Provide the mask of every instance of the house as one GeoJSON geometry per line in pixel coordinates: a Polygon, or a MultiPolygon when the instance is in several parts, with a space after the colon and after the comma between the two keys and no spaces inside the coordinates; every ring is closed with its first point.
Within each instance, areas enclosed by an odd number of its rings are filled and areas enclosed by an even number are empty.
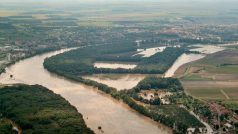
{"type": "Polygon", "coordinates": [[[231,124],[227,123],[225,125],[224,123],[223,131],[228,132],[233,129],[233,126],[231,124]]]}
{"type": "Polygon", "coordinates": [[[157,98],[158,98],[160,99],[162,104],[166,104],[164,105],[170,104],[170,102],[168,98],[168,97],[172,95],[172,93],[170,92],[163,91],[159,90],[155,90],[151,89],[153,90],[147,90],[143,91],[140,93],[139,94],[142,98],[149,101],[149,100],[153,100],[157,98]]]}
{"type": "Polygon", "coordinates": [[[207,133],[207,129],[205,127],[203,128],[188,128],[187,130],[187,134],[206,134],[207,133]]]}

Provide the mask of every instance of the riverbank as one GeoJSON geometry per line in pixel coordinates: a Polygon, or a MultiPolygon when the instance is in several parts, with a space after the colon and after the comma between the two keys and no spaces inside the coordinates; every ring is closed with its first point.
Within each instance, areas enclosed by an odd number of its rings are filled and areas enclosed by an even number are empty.
{"type": "Polygon", "coordinates": [[[91,46],[80,49],[55,56],[46,59],[44,63],[45,67],[54,69],[58,67],[52,64],[60,64],[61,70],[76,75],[86,75],[106,73],[125,74],[163,74],[174,62],[179,56],[185,52],[185,48],[167,47],[163,52],[159,52],[149,57],[133,56],[130,54],[136,50],[131,50],[131,48],[127,46],[114,46],[105,45],[101,46],[91,46]],[[137,66],[134,68],[126,69],[122,67],[120,68],[98,68],[93,65],[98,62],[102,62],[106,63],[111,62],[119,62],[125,64],[129,62],[133,62],[137,66]],[[119,47],[118,50],[114,47],[119,47]],[[127,52],[128,54],[124,54],[127,52]]]}
{"type": "MultiPolygon", "coordinates": [[[[23,61],[16,65],[19,67],[14,67],[14,66],[8,71],[11,72],[15,73],[15,81],[17,81],[21,80],[21,82],[33,84],[31,83],[38,83],[44,85],[45,85],[56,92],[58,92],[61,94],[74,105],[78,105],[78,103],[83,103],[78,101],[85,101],[93,99],[97,102],[99,101],[94,97],[90,96],[86,95],[86,96],[80,99],[78,96],[82,96],[82,92],[81,91],[79,95],[77,92],[80,92],[75,89],[76,86],[78,90],[79,89],[83,87],[78,88],[78,83],[72,84],[65,81],[67,80],[60,80],[56,79],[57,75],[54,75],[54,77],[50,76],[47,73],[42,66],[42,62],[43,63],[45,58],[50,57],[60,53],[56,53],[52,54],[49,54],[43,55],[39,57],[35,57],[31,58],[28,60],[23,61]],[[69,90],[68,84],[72,89],[73,87],[72,94],[68,91],[65,91],[65,89],[69,90]],[[34,65],[34,70],[30,69],[28,65],[34,65]],[[35,72],[37,69],[38,73],[36,74],[35,72]],[[35,61],[30,63],[30,60],[35,61]],[[53,77],[54,81],[51,81],[53,77]],[[28,79],[30,78],[35,78],[33,79],[28,79]],[[57,86],[57,85],[61,85],[62,86],[57,86]],[[38,66],[36,65],[40,65],[40,67],[38,66]]],[[[89,81],[87,81],[81,80],[88,84],[92,84],[93,83],[95,84],[97,88],[92,88],[96,90],[100,86],[103,90],[105,92],[112,95],[114,98],[119,99],[125,102],[130,104],[129,106],[133,108],[134,109],[141,110],[143,115],[149,115],[148,113],[143,110],[143,108],[142,108],[133,102],[131,103],[132,100],[126,95],[117,93],[116,89],[112,88],[112,90],[111,91],[109,86],[104,85],[100,85],[100,83],[96,83],[89,81]],[[121,97],[119,98],[119,96],[123,96],[121,97]]],[[[89,120],[92,120],[92,115],[88,113],[89,111],[86,112],[87,106],[85,107],[86,104],[84,102],[83,106],[85,109],[78,107],[77,108],[83,111],[83,115],[88,115],[85,117],[89,117],[89,120]]],[[[101,125],[105,123],[104,122],[100,122],[99,120],[100,124],[94,124],[95,122],[93,123],[92,128],[97,131],[97,128],[99,125],[103,127],[105,131],[111,128],[111,125],[106,127],[103,125],[101,125]]],[[[85,87],[84,86],[83,91],[88,93],[88,89],[92,87],[85,87]]],[[[101,107],[110,107],[107,102],[106,104],[101,107]]],[[[103,113],[99,113],[108,116],[110,116],[111,112],[110,114],[103,113]]],[[[101,115],[98,115],[97,118],[100,118],[101,115]]],[[[76,77],[76,79],[80,79],[82,78],[76,77]]],[[[117,113],[122,117],[121,113],[117,113]]],[[[113,115],[112,118],[115,118],[115,115],[113,115]]],[[[146,122],[141,124],[146,125],[146,122]]],[[[120,130],[116,129],[117,132],[122,130],[120,130]]],[[[107,112],[104,110],[102,110],[102,112],[107,112]]],[[[90,122],[86,120],[86,123],[87,121],[90,125],[90,122]]],[[[58,72],[58,74],[62,73],[63,72],[58,72]]],[[[129,128],[126,128],[126,133],[128,129],[129,128]]],[[[128,116],[127,118],[123,118],[128,120],[128,116]]],[[[141,121],[138,121],[138,125],[139,123],[141,121]]],[[[116,123],[117,122],[113,122],[113,124],[116,123]]],[[[140,131],[143,132],[139,129],[138,132],[140,131]]],[[[95,105],[95,101],[93,104],[95,105]]],[[[132,131],[136,131],[138,130],[134,130],[132,131]]],[[[100,112],[99,110],[96,111],[100,112]]],[[[68,77],[70,76],[65,76],[68,77]]]]}
{"type": "Polygon", "coordinates": [[[76,107],[79,112],[83,114],[84,119],[87,125],[96,133],[102,133],[98,128],[100,125],[104,133],[112,133],[116,134],[127,133],[133,133],[142,134],[146,133],[151,134],[159,134],[157,133],[167,134],[171,133],[171,130],[161,124],[143,116],[129,107],[123,103],[109,97],[91,86],[87,86],[78,82],[71,81],[65,78],[51,73],[44,69],[43,64],[45,58],[50,57],[57,54],[65,52],[67,50],[63,50],[59,51],[47,53],[39,56],[32,57],[28,59],[23,60],[7,68],[6,73],[0,74],[0,79],[1,83],[6,84],[23,83],[32,85],[33,84],[38,84],[48,88],[49,89],[60,95],[70,102],[74,106],[76,107]],[[11,79],[8,74],[13,74],[14,77],[11,79]],[[110,129],[113,127],[115,129],[110,129]]]}
{"type": "MultiPolygon", "coordinates": [[[[82,83],[89,86],[92,86],[99,90],[104,92],[104,93],[108,94],[112,97],[120,101],[122,101],[135,110],[141,114],[150,118],[156,121],[164,124],[172,129],[174,126],[174,125],[171,121],[170,117],[167,117],[163,115],[158,115],[155,111],[151,110],[150,110],[142,105],[139,104],[125,92],[123,90],[121,91],[117,91],[117,89],[115,88],[110,87],[104,84],[91,80],[82,78],[83,77],[68,74],[63,72],[60,71],[62,70],[52,70],[46,67],[50,72],[63,76],[71,80],[82,83]]],[[[187,126],[190,126],[188,125],[180,125],[177,127],[181,128],[177,130],[175,128],[174,130],[175,132],[180,133],[186,132],[187,126]]],[[[198,123],[199,125],[196,127],[202,127],[202,125],[198,123]]],[[[189,115],[189,113],[184,111],[184,113],[189,115]]],[[[192,119],[196,120],[197,119],[191,116],[192,119]]],[[[189,99],[189,97],[186,98],[189,99]]],[[[180,95],[176,96],[177,97],[180,95]]],[[[177,104],[177,99],[176,102],[177,104]]],[[[177,123],[180,124],[182,123],[177,123]]],[[[199,106],[201,106],[200,104],[199,106]]],[[[192,108],[194,108],[193,106],[192,108]]]]}
{"type": "Polygon", "coordinates": [[[40,55],[45,53],[54,51],[62,49],[63,48],[58,47],[60,48],[48,49],[47,49],[43,51],[39,51],[33,54],[28,55],[21,58],[19,58],[15,60],[3,65],[4,66],[0,66],[0,74],[4,73],[6,68],[9,66],[10,66],[14,64],[15,64],[15,63],[28,58],[33,57],[37,55],[40,55]]]}
{"type": "Polygon", "coordinates": [[[92,86],[97,89],[109,95],[113,98],[119,101],[121,101],[128,105],[131,108],[135,110],[139,113],[150,118],[155,121],[158,122],[162,123],[166,125],[172,129],[173,126],[168,124],[162,120],[161,121],[159,116],[159,118],[155,118],[155,113],[153,112],[149,112],[151,111],[147,109],[143,106],[134,101],[128,94],[122,91],[123,92],[118,92],[117,89],[113,88],[101,83],[99,83],[95,81],[87,79],[85,79],[81,77],[76,77],[72,75],[69,75],[53,71],[54,70],[48,70],[51,72],[56,74],[67,78],[74,81],[82,83],[89,86],[92,86]]]}
{"type": "MultiPolygon", "coordinates": [[[[82,76],[83,78],[88,79],[102,83],[114,88],[115,88],[118,90],[130,89],[137,85],[138,84],[140,80],[141,80],[147,76],[151,76],[155,75],[161,77],[177,77],[175,74],[175,73],[178,69],[179,68],[185,64],[188,63],[196,61],[205,57],[209,54],[207,53],[213,53],[218,51],[223,50],[223,48],[215,46],[207,45],[204,46],[194,45],[196,47],[188,48],[192,50],[190,51],[188,51],[177,58],[177,59],[171,66],[164,74],[138,74],[126,73],[127,71],[124,72],[120,74],[118,73],[104,73],[102,72],[98,74],[86,75],[82,76]],[[201,54],[205,52],[208,54],[201,54]],[[210,52],[208,49],[209,48],[210,49],[211,48],[210,52]],[[207,51],[200,51],[202,50],[206,50],[207,51]],[[199,49],[199,50],[196,49],[200,48],[199,49]]],[[[70,69],[72,74],[73,73],[74,75],[74,72],[72,72],[73,69],[70,69]]],[[[66,57],[62,57],[58,59],[63,59],[66,57]]],[[[104,66],[104,68],[107,68],[107,66],[104,66]]]]}

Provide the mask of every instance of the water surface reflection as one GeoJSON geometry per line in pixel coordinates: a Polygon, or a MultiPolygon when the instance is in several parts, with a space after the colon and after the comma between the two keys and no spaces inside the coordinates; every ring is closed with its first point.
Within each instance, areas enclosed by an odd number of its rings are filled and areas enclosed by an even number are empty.
{"type": "Polygon", "coordinates": [[[105,134],[163,134],[172,133],[169,129],[143,116],[132,110],[126,105],[120,102],[114,100],[97,90],[79,83],[73,82],[62,77],[58,77],[57,75],[53,75],[43,68],[43,62],[45,58],[70,50],[66,49],[37,56],[20,61],[6,69],[6,73],[0,74],[0,82],[4,84],[24,83],[27,84],[39,84],[46,87],[67,99],[70,103],[76,107],[79,112],[83,114],[85,120],[87,125],[97,133],[101,133],[97,128],[101,125],[105,134]],[[11,74],[14,75],[12,79],[8,76],[11,74]]]}

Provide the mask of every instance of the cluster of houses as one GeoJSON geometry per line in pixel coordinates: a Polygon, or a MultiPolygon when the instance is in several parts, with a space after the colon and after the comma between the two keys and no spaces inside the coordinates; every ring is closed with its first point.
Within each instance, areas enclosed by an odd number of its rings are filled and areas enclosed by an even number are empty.
{"type": "Polygon", "coordinates": [[[235,131],[235,123],[238,123],[238,115],[232,111],[226,108],[225,107],[214,102],[215,103],[210,103],[208,104],[209,108],[211,111],[213,115],[212,123],[214,127],[218,127],[218,131],[220,131],[220,132],[225,134],[229,134],[235,131]]]}
{"type": "Polygon", "coordinates": [[[8,53],[7,56],[7,61],[12,62],[10,61],[15,61],[26,56],[26,53],[21,51],[16,51],[13,53],[8,53]]]}
{"type": "Polygon", "coordinates": [[[139,93],[139,96],[146,100],[150,101],[151,100],[155,100],[153,99],[159,98],[161,100],[161,104],[166,104],[164,105],[170,104],[170,102],[168,98],[169,96],[174,95],[170,92],[168,92],[161,90],[155,90],[151,89],[153,90],[144,90],[139,93]]]}
{"type": "Polygon", "coordinates": [[[207,134],[207,129],[203,127],[204,128],[188,128],[187,130],[187,134],[207,134]]]}
{"type": "MultiPolygon", "coordinates": [[[[209,103],[208,106],[211,111],[212,111],[213,115],[212,121],[211,124],[212,125],[214,130],[213,132],[214,134],[218,133],[225,134],[235,134],[236,132],[235,123],[238,123],[238,118],[237,114],[236,114],[222,106],[216,103],[209,103]]],[[[187,131],[188,134],[207,134],[207,132],[206,128],[188,128],[187,131]]]]}
{"type": "Polygon", "coordinates": [[[24,49],[20,49],[16,47],[13,47],[9,45],[7,45],[5,46],[0,48],[0,52],[6,52],[6,57],[5,62],[10,62],[15,61],[20,58],[22,58],[26,56],[26,52],[28,52],[24,49]]]}

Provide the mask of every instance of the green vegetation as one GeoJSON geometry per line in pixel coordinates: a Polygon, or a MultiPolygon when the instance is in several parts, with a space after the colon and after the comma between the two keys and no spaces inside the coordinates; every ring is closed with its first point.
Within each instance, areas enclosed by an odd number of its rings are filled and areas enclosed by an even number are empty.
{"type": "Polygon", "coordinates": [[[0,119],[0,130],[1,134],[15,134],[16,132],[12,130],[12,126],[10,122],[8,120],[4,119],[0,119]]]}
{"type": "Polygon", "coordinates": [[[210,55],[209,55],[203,59],[195,62],[193,63],[192,64],[193,67],[201,66],[204,67],[204,71],[208,72],[206,73],[221,74],[238,74],[237,69],[238,71],[238,62],[237,57],[238,51],[236,50],[226,50],[210,55]]]}
{"type": "Polygon", "coordinates": [[[215,100],[226,99],[226,98],[221,92],[219,88],[218,88],[212,87],[214,88],[191,88],[185,91],[188,93],[193,96],[201,99],[210,100],[215,100]]]}
{"type": "Polygon", "coordinates": [[[232,110],[233,111],[237,114],[238,114],[238,101],[232,101],[226,100],[228,101],[221,101],[220,103],[227,108],[232,110]]]}
{"type": "Polygon", "coordinates": [[[237,73],[238,67],[238,51],[236,50],[229,49],[220,52],[209,55],[202,59],[186,65],[187,66],[183,68],[188,68],[186,75],[180,80],[184,81],[184,86],[185,88],[187,93],[200,99],[207,100],[221,100],[225,101],[229,100],[232,101],[236,101],[238,92],[235,90],[236,84],[235,80],[236,81],[238,77],[238,71],[237,73]]]}
{"type": "MultiPolygon", "coordinates": [[[[23,133],[62,133],[60,134],[68,133],[77,134],[75,133],[89,134],[94,133],[86,126],[81,114],[78,113],[75,107],[71,106],[67,101],[60,96],[55,94],[51,91],[41,86],[37,85],[32,86],[22,85],[15,85],[13,86],[5,86],[0,89],[0,109],[2,117],[12,121],[18,125],[22,130],[23,133]]],[[[3,128],[7,129],[7,125],[3,128]]]]}
{"type": "MultiPolygon", "coordinates": [[[[228,49],[223,51],[222,51],[209,55],[202,59],[186,65],[183,69],[187,68],[185,75],[181,80],[183,81],[183,86],[185,87],[187,94],[188,94],[198,99],[184,97],[185,95],[180,96],[180,98],[175,96],[171,96],[171,100],[180,103],[184,104],[188,109],[192,109],[195,113],[205,118],[203,119],[211,125],[214,129],[218,130],[217,109],[221,112],[220,120],[221,122],[221,126],[224,127],[226,123],[230,123],[236,130],[237,114],[237,107],[238,109],[237,101],[237,97],[238,93],[237,88],[238,68],[238,55],[237,57],[238,52],[237,49],[228,49]]],[[[226,133],[236,133],[232,130],[228,130],[230,131],[226,133]]]]}
{"type": "MultiPolygon", "coordinates": [[[[117,92],[115,89],[99,83],[81,78],[81,75],[97,73],[164,73],[182,53],[189,53],[183,48],[189,45],[198,43],[203,44],[223,44],[238,41],[237,13],[237,2],[230,2],[226,3],[226,10],[223,10],[224,2],[214,2],[216,9],[210,9],[211,2],[197,2],[161,2],[145,2],[132,3],[128,2],[119,4],[108,3],[92,4],[80,4],[76,2],[61,6],[62,3],[56,3],[60,5],[49,9],[36,2],[31,2],[32,6],[25,6],[29,4],[10,3],[6,4],[0,2],[0,20],[0,62],[5,64],[0,64],[0,74],[6,66],[20,59],[35,55],[41,53],[66,47],[79,46],[89,46],[50,58],[45,61],[44,66],[50,71],[60,74],[88,85],[92,85],[109,94],[116,99],[121,99],[131,107],[143,114],[172,127],[173,120],[150,111],[136,102],[133,93],[143,90],[148,90],[153,87],[156,90],[163,90],[175,93],[171,100],[175,104],[181,104],[194,111],[206,117],[208,111],[203,103],[184,94],[180,83],[175,79],[167,79],[147,78],[129,92],[117,92]],[[138,65],[135,69],[100,69],[93,66],[96,61],[121,62],[132,62],[138,65]],[[149,58],[145,58],[138,55],[134,56],[137,50],[151,47],[166,46],[172,46],[178,45],[182,48],[167,48],[163,53],[157,53],[149,58]],[[9,61],[5,60],[8,53],[11,53],[13,58],[9,61]]],[[[209,57],[202,61],[199,66],[206,64],[205,69],[195,74],[188,74],[183,80],[192,81],[204,81],[217,78],[207,77],[202,76],[214,76],[225,73],[229,75],[229,81],[237,77],[238,71],[237,52],[231,51],[227,51],[223,56],[217,55],[213,57],[209,57]]],[[[204,98],[220,98],[224,99],[224,92],[232,99],[236,99],[238,93],[231,89],[223,92],[212,87],[208,92],[206,88],[199,90],[192,90],[190,91],[204,98]]],[[[169,107],[163,106],[162,109],[167,112],[172,111],[171,116],[178,109],[181,113],[186,114],[184,109],[177,107],[169,107]]],[[[189,123],[185,123],[186,127],[181,125],[180,128],[183,132],[189,123]]],[[[159,100],[152,105],[161,105],[159,100]]],[[[237,50],[237,46],[231,46],[232,50],[237,50]]],[[[235,107],[229,104],[228,107],[235,107]]]]}
{"type": "Polygon", "coordinates": [[[204,81],[211,80],[211,79],[203,77],[197,74],[188,74],[190,75],[184,75],[186,76],[182,77],[182,80],[187,81],[204,81]]]}
{"type": "MultiPolygon", "coordinates": [[[[178,107],[173,108],[182,112],[180,113],[185,115],[180,118],[183,118],[185,122],[178,122],[169,116],[165,114],[157,113],[159,112],[156,110],[151,110],[156,108],[155,107],[151,108],[141,105],[136,102],[133,94],[136,93],[132,90],[134,89],[128,91],[126,90],[118,91],[114,88],[108,86],[91,80],[81,78],[80,76],[77,76],[65,73],[61,73],[57,72],[58,74],[66,77],[72,80],[80,82],[90,86],[96,87],[99,91],[100,90],[114,98],[118,100],[121,100],[133,109],[137,111],[141,114],[146,116],[149,117],[154,120],[162,123],[169,127],[173,128],[174,126],[175,121],[177,129],[174,129],[174,132],[178,133],[182,133],[186,132],[187,128],[190,127],[203,127],[203,124],[198,121],[195,117],[189,114],[189,112],[178,107]],[[182,117],[184,117],[187,116],[186,120],[182,117]],[[191,125],[190,122],[194,122],[191,125]]],[[[137,87],[141,87],[141,83],[149,82],[149,84],[145,84],[159,89],[162,88],[166,87],[170,90],[175,92],[179,91],[183,91],[181,84],[177,79],[171,78],[165,79],[154,77],[148,77],[143,80],[140,83],[137,87]],[[156,81],[159,80],[159,82],[156,81]]]]}
{"type": "Polygon", "coordinates": [[[106,27],[104,28],[108,27],[112,27],[114,25],[113,22],[109,21],[79,21],[78,24],[79,26],[90,27],[106,27]]]}
{"type": "MultiPolygon", "coordinates": [[[[180,52],[166,50],[170,54],[157,54],[149,58],[142,58],[138,56],[133,56],[136,52],[136,45],[138,49],[163,46],[173,46],[178,45],[182,47],[197,43],[206,44],[221,44],[230,41],[237,41],[237,26],[229,23],[236,23],[236,10],[227,11],[224,16],[219,14],[219,20],[210,19],[211,15],[215,15],[214,11],[208,13],[200,12],[184,12],[184,10],[178,10],[182,6],[175,4],[178,9],[170,8],[170,4],[165,8],[160,4],[155,4],[148,1],[146,4],[148,8],[143,8],[145,3],[130,3],[116,4],[110,3],[109,5],[104,3],[99,8],[97,4],[82,5],[76,2],[72,6],[76,5],[81,8],[65,8],[63,5],[61,9],[53,7],[49,9],[32,1],[32,7],[25,6],[28,4],[9,3],[3,2],[0,5],[0,17],[1,21],[0,26],[0,62],[4,60],[4,64],[2,68],[6,66],[8,62],[12,63],[17,60],[31,56],[40,52],[47,52],[49,49],[54,50],[67,47],[84,46],[88,45],[93,46],[100,45],[104,45],[115,50],[119,49],[123,46],[133,48],[134,50],[109,53],[104,53],[103,55],[99,52],[97,57],[89,58],[93,61],[86,61],[85,66],[79,68],[89,69],[79,73],[85,74],[105,72],[122,73],[162,73],[172,64],[174,60],[180,52]],[[92,69],[92,62],[99,61],[113,61],[134,62],[138,63],[138,68],[131,70],[126,70],[122,69],[118,70],[106,69],[92,69]],[[9,61],[6,60],[6,54],[11,53],[13,58],[9,61]],[[219,22],[226,24],[220,25],[209,25],[212,20],[215,24],[219,22]],[[198,25],[190,27],[194,22],[198,25]],[[140,46],[135,42],[140,40],[140,46]],[[233,19],[227,19],[228,16],[233,19]],[[225,18],[225,21],[221,20],[225,18]]],[[[205,3],[196,3],[203,7],[208,8],[205,3]]],[[[190,3],[189,6],[195,6],[190,3]]],[[[190,11],[192,9],[185,9],[190,11]]]]}
{"type": "Polygon", "coordinates": [[[175,78],[167,78],[151,77],[146,77],[146,78],[139,82],[136,87],[135,87],[132,89],[138,92],[141,90],[149,90],[151,89],[160,90],[158,89],[167,91],[171,92],[174,92],[183,91],[182,85],[181,84],[179,80],[175,78]]]}
{"type": "Polygon", "coordinates": [[[157,98],[151,99],[149,100],[145,99],[137,94],[139,93],[143,90],[149,91],[150,90],[158,91],[159,90],[165,92],[182,92],[183,90],[183,88],[179,80],[175,78],[162,78],[151,76],[149,76],[140,81],[135,87],[125,92],[133,98],[138,101],[140,101],[147,104],[156,105],[160,105],[161,103],[160,97],[159,99],[158,97],[158,93],[154,93],[155,96],[157,96],[157,98]]]}
{"type": "Polygon", "coordinates": [[[225,46],[228,48],[233,49],[238,49],[238,45],[233,45],[229,46],[225,46]]]}
{"type": "Polygon", "coordinates": [[[156,112],[158,112],[158,114],[164,115],[171,119],[175,124],[183,126],[184,124],[185,130],[182,131],[186,131],[186,129],[186,128],[191,127],[196,127],[203,126],[203,125],[197,118],[192,115],[184,108],[177,105],[163,105],[159,106],[150,106],[150,109],[156,112]]]}
{"type": "MultiPolygon", "coordinates": [[[[184,95],[182,86],[178,79],[172,78],[166,78],[150,77],[146,77],[146,78],[139,82],[137,86],[127,91],[123,91],[125,92],[131,97],[136,100],[146,104],[151,104],[147,106],[146,105],[146,109],[152,113],[152,119],[159,121],[162,123],[166,124],[168,126],[172,127],[176,126],[178,130],[176,131],[183,133],[187,131],[187,128],[192,127],[203,127],[204,125],[195,117],[188,112],[182,105],[186,106],[187,102],[183,100],[190,100],[191,97],[184,95]],[[169,105],[163,105],[159,103],[155,103],[156,99],[150,100],[149,103],[139,96],[138,93],[142,90],[160,90],[168,92],[172,92],[173,94],[169,99],[172,103],[169,105]],[[180,99],[184,101],[183,103],[173,99],[176,98],[180,98],[181,94],[182,95],[184,96],[180,99]]],[[[193,104],[192,103],[193,109],[197,107],[193,104]]],[[[190,110],[194,110],[192,109],[187,107],[190,110]]],[[[203,105],[205,104],[200,103],[203,105]]]]}
{"type": "Polygon", "coordinates": [[[163,73],[167,71],[170,66],[174,63],[177,58],[185,52],[185,50],[181,48],[172,48],[168,47],[161,53],[156,53],[156,54],[141,61],[138,65],[136,69],[145,70],[150,70],[152,72],[156,72],[163,73]]]}
{"type": "Polygon", "coordinates": [[[238,74],[238,65],[236,64],[232,65],[224,65],[218,66],[215,68],[208,68],[211,69],[207,71],[218,73],[223,73],[234,74],[238,74]]]}
{"type": "Polygon", "coordinates": [[[65,73],[75,75],[81,75],[97,73],[164,73],[183,52],[184,54],[184,49],[174,48],[165,48],[164,52],[158,53],[150,57],[145,58],[138,56],[134,56],[125,54],[125,53],[132,52],[136,52],[136,46],[125,42],[121,44],[106,45],[100,46],[90,46],[82,48],[54,56],[45,60],[44,65],[48,70],[56,71],[60,73],[65,73]],[[118,62],[134,62],[139,64],[135,69],[126,69],[118,68],[120,69],[98,68],[94,68],[93,63],[97,61],[103,61],[118,62]]]}
{"type": "Polygon", "coordinates": [[[224,101],[228,100],[233,101],[231,100],[236,101],[238,100],[237,97],[238,93],[237,88],[233,87],[222,87],[216,86],[218,87],[213,86],[215,87],[202,87],[190,88],[186,90],[187,93],[198,98],[206,100],[224,100],[224,101]]]}
{"type": "Polygon", "coordinates": [[[0,66],[0,74],[4,72],[5,70],[5,66],[0,66]]]}
{"type": "MultiPolygon", "coordinates": [[[[80,48],[79,49],[64,53],[65,54],[60,54],[56,56],[46,59],[44,63],[44,66],[50,70],[53,70],[62,72],[66,72],[69,74],[79,75],[86,74],[91,74],[98,71],[101,71],[94,68],[93,63],[96,59],[101,57],[101,55],[124,52],[129,51],[134,51],[136,47],[127,44],[127,43],[124,45],[117,44],[113,45],[91,46],[80,48]]],[[[112,58],[116,61],[120,61],[125,59],[129,61],[136,60],[135,58],[125,57],[120,58],[115,57],[117,58],[112,58]]]]}
{"type": "Polygon", "coordinates": [[[183,105],[188,109],[193,111],[198,115],[203,117],[204,118],[205,118],[210,121],[211,119],[211,112],[208,107],[204,102],[194,98],[191,96],[187,95],[184,93],[180,94],[175,94],[171,96],[170,97],[170,101],[177,104],[181,104],[183,105]]]}

